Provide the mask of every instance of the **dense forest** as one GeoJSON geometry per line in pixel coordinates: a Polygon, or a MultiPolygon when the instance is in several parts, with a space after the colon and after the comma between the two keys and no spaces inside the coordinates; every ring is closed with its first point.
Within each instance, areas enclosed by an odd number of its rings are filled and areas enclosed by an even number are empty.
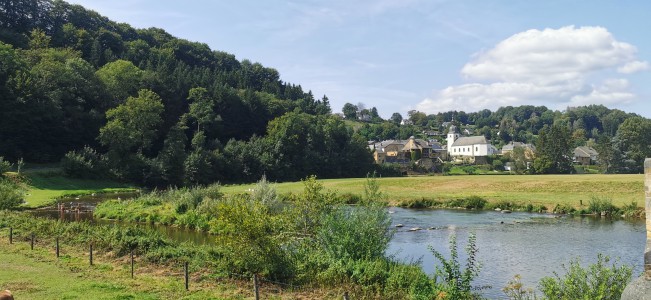
{"type": "Polygon", "coordinates": [[[313,174],[323,177],[364,176],[372,167],[372,159],[363,140],[331,113],[328,97],[316,98],[300,86],[281,81],[278,71],[247,60],[238,61],[234,55],[210,49],[207,45],[176,38],[158,28],[140,29],[111,21],[93,11],[61,1],[39,0],[2,1],[0,9],[0,155],[13,162],[21,158],[29,162],[55,162],[61,159],[69,172],[86,177],[111,175],[117,178],[151,186],[198,184],[218,181],[237,182],[258,180],[263,173],[273,180],[294,180],[313,174]]]}
{"type": "MultiPolygon", "coordinates": [[[[375,168],[367,144],[368,140],[405,139],[412,135],[431,138],[428,132],[446,133],[445,121],[470,129],[477,135],[485,135],[498,148],[512,141],[538,144],[563,142],[571,146],[589,145],[598,149],[605,172],[640,172],[643,158],[651,156],[651,121],[636,115],[598,105],[570,108],[564,111],[555,111],[542,106],[503,107],[494,112],[487,110],[470,113],[454,111],[429,115],[411,110],[405,119],[397,112],[387,121],[380,117],[377,109],[348,103],[343,108],[343,114],[333,114],[327,96],[317,98],[299,85],[283,82],[278,71],[247,60],[238,61],[233,54],[212,50],[205,44],[179,39],[158,28],[136,29],[127,24],[113,22],[93,11],[58,0],[7,0],[0,3],[0,156],[10,161],[24,160],[35,163],[61,162],[68,175],[84,177],[110,177],[149,186],[191,185],[215,182],[250,182],[258,180],[264,173],[273,181],[296,180],[313,174],[322,178],[363,176],[375,168]]],[[[567,158],[565,152],[548,154],[549,160],[567,158]]],[[[542,168],[548,172],[561,172],[556,168],[542,168]]],[[[539,149],[554,149],[553,144],[539,149]]]]}

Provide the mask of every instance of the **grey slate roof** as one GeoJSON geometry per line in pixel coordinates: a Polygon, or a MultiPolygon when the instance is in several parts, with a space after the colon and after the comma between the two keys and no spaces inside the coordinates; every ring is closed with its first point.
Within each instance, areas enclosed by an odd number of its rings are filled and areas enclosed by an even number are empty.
{"type": "Polygon", "coordinates": [[[590,147],[585,146],[581,146],[574,149],[574,156],[577,157],[594,157],[598,156],[598,152],[594,149],[590,147]]]}
{"type": "Polygon", "coordinates": [[[458,146],[468,146],[478,144],[489,144],[484,136],[473,136],[471,137],[461,137],[454,141],[452,145],[453,147],[458,146]]]}

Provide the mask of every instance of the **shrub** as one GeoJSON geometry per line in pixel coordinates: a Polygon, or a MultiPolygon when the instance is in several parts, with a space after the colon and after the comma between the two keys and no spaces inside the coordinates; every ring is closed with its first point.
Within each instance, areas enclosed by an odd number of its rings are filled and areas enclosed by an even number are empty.
{"type": "Polygon", "coordinates": [[[452,200],[445,204],[449,207],[461,207],[467,209],[482,209],[486,206],[487,202],[486,200],[478,196],[471,196],[464,199],[458,199],[452,200]]]}
{"type": "Polygon", "coordinates": [[[365,194],[364,200],[369,203],[381,201],[385,199],[386,195],[380,191],[380,186],[374,171],[372,174],[367,174],[366,181],[364,185],[365,194]]]}
{"type": "Polygon", "coordinates": [[[109,169],[107,160],[104,156],[86,145],[83,149],[76,151],[71,151],[67,153],[61,161],[62,167],[65,174],[70,177],[77,178],[92,178],[96,179],[109,177],[109,169]]]}
{"type": "Polygon", "coordinates": [[[627,204],[622,207],[622,213],[624,217],[641,218],[644,216],[645,212],[644,208],[638,206],[636,202],[634,201],[633,201],[629,204],[627,204]]]}
{"type": "Polygon", "coordinates": [[[591,265],[586,269],[581,267],[578,260],[571,261],[568,269],[564,266],[566,273],[562,278],[554,271],[554,277],[546,277],[541,280],[539,285],[542,292],[546,299],[594,299],[611,300],[620,299],[621,294],[632,276],[632,267],[624,265],[618,266],[614,263],[609,267],[610,257],[599,254],[597,263],[591,265]]]}
{"type": "Polygon", "coordinates": [[[290,262],[290,257],[284,254],[284,245],[285,237],[279,233],[287,227],[280,216],[272,214],[262,202],[253,200],[245,196],[236,196],[219,201],[216,208],[219,213],[210,223],[210,231],[217,234],[216,241],[224,250],[224,261],[233,272],[251,274],[256,273],[274,279],[285,279],[294,276],[293,268],[290,262]]]}
{"type": "Polygon", "coordinates": [[[330,257],[340,259],[363,260],[368,260],[382,257],[394,232],[390,229],[391,221],[390,217],[385,208],[379,206],[361,207],[349,207],[343,206],[336,208],[325,216],[321,226],[317,232],[316,238],[322,248],[330,257]]]}
{"type": "Polygon", "coordinates": [[[472,282],[479,274],[481,266],[476,257],[478,250],[476,246],[476,238],[474,234],[470,234],[468,242],[465,250],[468,256],[465,266],[462,268],[458,255],[456,236],[450,237],[450,259],[446,259],[443,254],[435,250],[430,245],[429,249],[442,266],[436,266],[436,271],[434,277],[435,290],[438,290],[438,296],[446,295],[444,299],[475,299],[481,297],[472,291],[484,288],[485,287],[473,287],[472,282]]]}
{"type": "Polygon", "coordinates": [[[525,208],[527,212],[536,212],[540,213],[548,211],[547,210],[547,209],[544,205],[540,204],[534,205],[530,203],[528,204],[527,204],[526,208],[525,208]]]}
{"type": "Polygon", "coordinates": [[[566,204],[557,204],[554,208],[552,212],[554,213],[561,214],[568,214],[572,213],[576,211],[576,209],[566,204]]]}
{"type": "Polygon", "coordinates": [[[521,275],[517,274],[508,282],[506,287],[502,288],[502,291],[507,295],[508,299],[515,300],[536,300],[537,298],[535,291],[531,288],[524,288],[524,287],[521,281],[521,275]]]}
{"type": "Polygon", "coordinates": [[[360,195],[351,193],[342,193],[344,194],[339,194],[337,195],[338,203],[351,204],[356,204],[361,203],[363,199],[360,195]]]}
{"type": "Polygon", "coordinates": [[[490,207],[491,208],[496,209],[494,208],[499,208],[503,210],[515,210],[519,208],[520,208],[516,203],[504,200],[502,200],[491,204],[490,207]]]}
{"type": "Polygon", "coordinates": [[[385,291],[386,298],[391,299],[402,299],[407,298],[405,294],[408,294],[409,298],[414,299],[430,299],[429,295],[434,294],[433,285],[430,278],[425,274],[420,266],[420,263],[413,263],[408,265],[394,264],[389,271],[389,276],[386,280],[385,291]]]}
{"type": "Polygon", "coordinates": [[[391,163],[384,163],[382,164],[376,164],[374,168],[376,173],[380,176],[385,177],[398,177],[402,176],[402,173],[399,164],[391,163]]]}
{"type": "Polygon", "coordinates": [[[501,160],[497,159],[495,159],[494,161],[493,159],[492,165],[493,169],[497,171],[503,171],[504,169],[504,164],[501,160]]]}
{"type": "Polygon", "coordinates": [[[400,206],[403,207],[419,209],[424,208],[428,208],[435,207],[441,205],[441,203],[433,199],[429,199],[423,198],[421,199],[404,201],[400,203],[400,206]]]}
{"type": "Polygon", "coordinates": [[[9,180],[0,178],[0,210],[16,208],[23,202],[24,191],[20,186],[14,183],[9,180]]]}
{"type": "Polygon", "coordinates": [[[592,197],[589,202],[588,210],[594,214],[603,214],[610,215],[617,211],[617,208],[612,204],[612,200],[608,198],[592,197]]]}
{"type": "Polygon", "coordinates": [[[0,177],[2,177],[4,173],[10,171],[12,166],[12,164],[8,161],[4,160],[4,157],[0,156],[0,177]]]}

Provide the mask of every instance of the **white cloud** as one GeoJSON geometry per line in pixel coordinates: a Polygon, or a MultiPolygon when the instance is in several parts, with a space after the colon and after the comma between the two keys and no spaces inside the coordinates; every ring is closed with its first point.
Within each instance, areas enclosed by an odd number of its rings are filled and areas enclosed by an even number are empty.
{"type": "Polygon", "coordinates": [[[516,34],[500,42],[488,51],[476,54],[473,59],[462,68],[461,73],[470,83],[447,87],[419,103],[417,108],[428,113],[452,110],[477,111],[486,108],[493,110],[505,105],[546,105],[555,108],[562,108],[568,105],[608,104],[632,101],[636,96],[629,91],[628,81],[624,79],[609,79],[597,84],[590,82],[596,76],[616,69],[621,73],[628,74],[648,68],[648,63],[636,60],[636,49],[633,45],[618,41],[604,27],[579,27],[569,26],[558,29],[530,30],[516,34]]]}
{"type": "Polygon", "coordinates": [[[587,105],[595,103],[604,104],[615,104],[628,103],[634,99],[635,95],[627,90],[629,86],[628,80],[624,79],[606,79],[601,85],[593,86],[589,94],[578,94],[571,98],[571,106],[587,105]]]}
{"type": "Polygon", "coordinates": [[[649,63],[645,61],[632,61],[618,68],[617,71],[624,74],[629,74],[641,71],[648,70],[649,68],[649,63]]]}

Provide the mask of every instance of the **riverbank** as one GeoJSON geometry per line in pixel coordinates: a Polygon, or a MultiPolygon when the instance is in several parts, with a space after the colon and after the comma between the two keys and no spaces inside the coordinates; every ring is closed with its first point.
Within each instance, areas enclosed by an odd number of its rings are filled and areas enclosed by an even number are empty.
{"type": "MultiPolygon", "coordinates": [[[[377,178],[386,196],[387,204],[391,206],[408,206],[412,203],[425,200],[443,202],[478,197],[486,200],[490,203],[511,202],[518,206],[525,207],[530,204],[535,207],[545,206],[549,211],[558,205],[580,209],[586,206],[593,197],[611,199],[614,206],[621,207],[635,203],[640,207],[644,207],[644,174],[585,174],[583,175],[506,175],[430,176],[387,178],[377,178]]],[[[365,178],[350,178],[348,179],[326,179],[318,181],[326,188],[341,194],[363,195],[365,178]]],[[[278,194],[300,193],[303,187],[300,181],[274,184],[278,194]]],[[[227,194],[244,193],[254,188],[254,184],[225,186],[220,190],[227,194]]]]}
{"type": "MultiPolygon", "coordinates": [[[[213,261],[199,255],[207,252],[194,245],[173,243],[163,239],[162,245],[152,245],[151,240],[158,240],[157,235],[150,232],[128,229],[112,229],[120,232],[121,240],[107,243],[100,238],[108,236],[106,226],[86,224],[64,223],[42,219],[25,220],[25,215],[8,216],[8,212],[0,212],[0,216],[5,217],[0,223],[0,289],[10,289],[17,299],[253,299],[253,285],[250,277],[224,276],[209,266],[213,261]],[[136,249],[134,278],[131,277],[129,254],[119,250],[118,244],[132,243],[136,249]],[[185,290],[182,259],[190,260],[190,276],[189,291],[185,290]],[[60,245],[60,257],[56,258],[54,231],[61,232],[60,245]],[[88,245],[90,240],[94,240],[93,265],[89,265],[89,250],[88,245]],[[30,232],[37,234],[34,249],[30,249],[30,232]],[[13,244],[9,243],[9,225],[13,225],[13,244]],[[183,253],[198,256],[193,259],[185,257],[183,253]],[[105,234],[95,234],[96,230],[105,234]],[[47,228],[39,225],[49,225],[47,228]]],[[[284,286],[275,285],[261,279],[260,294],[265,299],[339,299],[344,289],[333,288],[323,289],[319,288],[292,290],[284,286]]]]}
{"type": "Polygon", "coordinates": [[[47,171],[33,172],[28,171],[20,174],[26,178],[25,183],[27,189],[25,193],[25,203],[21,206],[29,208],[35,208],[47,206],[54,204],[56,200],[65,197],[72,197],[93,194],[134,192],[138,189],[130,185],[107,180],[80,179],[61,176],[60,171],[52,170],[47,171]]]}

